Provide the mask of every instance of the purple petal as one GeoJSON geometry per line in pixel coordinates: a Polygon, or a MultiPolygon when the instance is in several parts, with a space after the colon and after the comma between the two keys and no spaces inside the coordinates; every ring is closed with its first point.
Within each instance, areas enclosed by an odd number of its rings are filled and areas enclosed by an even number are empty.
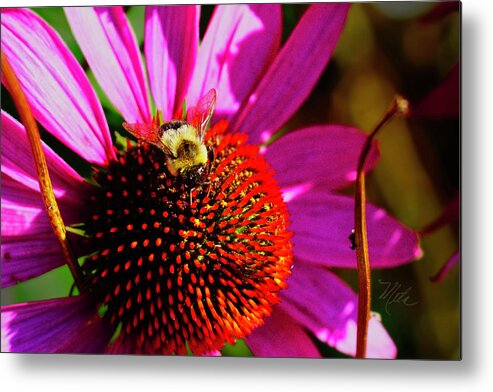
{"type": "MultiPolygon", "coordinates": [[[[350,242],[348,238],[354,226],[354,200],[348,197],[331,194],[319,189],[313,189],[295,196],[288,204],[292,223],[290,227],[294,234],[293,240],[296,257],[312,263],[333,267],[356,268],[356,252],[350,249],[350,242]]],[[[417,235],[390,216],[383,210],[367,204],[367,226],[370,260],[372,268],[386,268],[398,266],[420,257],[422,253],[419,244],[417,235]]]]}
{"type": "MultiPolygon", "coordinates": [[[[280,307],[300,324],[312,332],[320,340],[340,351],[354,357],[356,349],[357,296],[350,287],[329,271],[325,269],[299,263],[294,266],[292,275],[288,282],[288,288],[281,293],[282,302],[280,307]]],[[[371,318],[369,326],[367,354],[367,358],[395,358],[397,353],[395,345],[383,326],[377,319],[371,318]]]]}
{"type": "MultiPolygon", "coordinates": [[[[39,191],[39,185],[33,158],[31,147],[24,126],[7,113],[2,110],[1,114],[2,130],[1,161],[2,165],[1,169],[2,173],[6,174],[13,179],[33,190],[39,191]]],[[[42,143],[43,149],[46,159],[49,172],[55,195],[63,204],[68,206],[67,211],[71,213],[81,209],[83,204],[82,197],[87,183],[64,161],[44,143],[42,143]]],[[[41,202],[41,197],[38,192],[37,197],[41,202]]]]}
{"type": "Polygon", "coordinates": [[[25,353],[95,353],[102,352],[110,337],[104,327],[101,320],[97,314],[95,305],[89,297],[83,296],[79,296],[19,304],[2,307],[1,311],[2,351],[25,353]]]}
{"type": "Polygon", "coordinates": [[[53,232],[39,234],[33,234],[28,237],[17,237],[14,243],[12,239],[6,240],[2,238],[1,252],[2,252],[2,278],[1,282],[3,288],[37,277],[58,267],[62,266],[65,262],[61,252],[60,247],[55,238],[53,232]]]}
{"type": "Polygon", "coordinates": [[[152,95],[158,109],[161,110],[165,119],[170,119],[177,109],[181,107],[191,76],[195,63],[199,38],[199,26],[200,6],[153,6],[146,7],[145,22],[145,32],[144,47],[152,95]]]}
{"type": "Polygon", "coordinates": [[[308,335],[300,325],[284,311],[279,306],[274,308],[272,313],[266,320],[264,325],[254,330],[251,334],[246,337],[246,342],[251,351],[257,356],[262,357],[300,357],[315,358],[321,356],[315,345],[308,335]]]}
{"type": "Polygon", "coordinates": [[[241,108],[275,57],[279,49],[282,30],[281,8],[279,4],[245,4],[241,5],[220,5],[216,8],[198,52],[197,63],[187,95],[187,101],[193,104],[211,88],[215,88],[218,93],[216,112],[221,118],[229,118],[241,108]]]}
{"type": "Polygon", "coordinates": [[[86,58],[96,78],[108,97],[127,122],[132,123],[148,123],[152,121],[148,99],[147,88],[140,51],[133,31],[126,17],[122,7],[66,7],[65,12],[73,33],[86,58]]]}
{"type": "MultiPolygon", "coordinates": [[[[318,184],[333,190],[343,187],[356,179],[356,169],[359,156],[366,139],[366,135],[357,129],[340,125],[327,125],[325,126],[315,126],[294,131],[280,138],[266,148],[265,153],[266,158],[276,172],[276,177],[282,187],[290,187],[302,185],[313,187],[318,184]]],[[[376,143],[367,161],[366,169],[370,170],[376,163],[378,158],[378,149],[376,143]]]]}
{"type": "Polygon", "coordinates": [[[335,48],[344,24],[349,5],[345,3],[333,3],[331,4],[314,4],[305,13],[275,60],[266,72],[261,81],[253,93],[236,121],[232,122],[231,129],[240,130],[250,134],[250,141],[257,143],[265,140],[282,126],[300,106],[309,95],[327,64],[335,48]]]}
{"type": "Polygon", "coordinates": [[[35,117],[45,128],[74,151],[92,163],[103,165],[114,156],[111,139],[101,105],[92,87],[80,65],[55,31],[38,16],[28,9],[2,9],[1,25],[2,29],[1,48],[16,74],[31,106],[35,117]]]}

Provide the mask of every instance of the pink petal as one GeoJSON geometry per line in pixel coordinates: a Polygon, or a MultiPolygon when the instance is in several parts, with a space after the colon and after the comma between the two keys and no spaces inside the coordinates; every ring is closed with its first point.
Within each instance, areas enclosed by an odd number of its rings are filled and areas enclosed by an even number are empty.
{"type": "MultiPolygon", "coordinates": [[[[60,246],[56,239],[50,224],[39,192],[32,190],[3,174],[2,179],[2,202],[1,206],[2,220],[1,230],[2,240],[1,249],[2,271],[2,287],[9,286],[38,276],[64,264],[60,246]]],[[[64,207],[62,202],[61,207],[67,213],[63,214],[66,224],[75,223],[69,219],[79,216],[80,210],[64,207]]]]}
{"type": "Polygon", "coordinates": [[[96,311],[96,307],[89,297],[83,296],[78,296],[5,306],[1,310],[2,351],[25,353],[93,353],[102,352],[110,337],[96,311]]]}
{"type": "MultiPolygon", "coordinates": [[[[1,171],[25,186],[33,190],[39,191],[39,185],[33,158],[31,147],[24,126],[7,113],[1,110],[2,134],[2,142],[1,149],[2,153],[1,162],[2,164],[1,171]]],[[[60,199],[63,199],[63,203],[71,205],[66,211],[74,212],[83,206],[82,200],[87,184],[74,170],[44,143],[42,143],[52,184],[54,189],[55,196],[60,199]]],[[[38,192],[37,197],[41,202],[41,197],[38,192]]]]}
{"type": "MultiPolygon", "coordinates": [[[[38,276],[64,264],[60,248],[52,229],[41,196],[30,147],[24,127],[9,115],[2,111],[2,206],[2,287],[9,286],[38,276]]],[[[87,185],[79,175],[48,147],[43,144],[48,167],[56,196],[65,224],[72,224],[82,221],[85,209],[84,197],[87,185]]]]}
{"type": "MultiPolygon", "coordinates": [[[[293,242],[296,257],[316,264],[334,267],[356,268],[356,252],[350,249],[350,242],[348,238],[354,226],[354,203],[353,198],[331,194],[321,189],[313,189],[298,195],[288,203],[292,224],[289,228],[294,232],[293,242]]],[[[390,216],[383,210],[367,204],[367,225],[370,259],[372,268],[386,268],[398,266],[420,257],[422,253],[419,244],[417,235],[390,216]]]]}
{"type": "Polygon", "coordinates": [[[349,5],[345,3],[333,3],[331,4],[314,4],[305,13],[275,60],[266,72],[241,112],[237,120],[232,122],[231,129],[239,130],[249,133],[251,137],[250,141],[256,143],[263,141],[280,128],[292,115],[309,95],[327,64],[335,48],[344,24],[349,5]]]}
{"type": "MultiPolygon", "coordinates": [[[[281,293],[282,300],[281,307],[285,311],[300,324],[312,332],[320,340],[340,351],[348,355],[355,356],[356,349],[357,296],[349,286],[339,279],[336,275],[325,269],[299,263],[294,267],[292,275],[288,282],[288,288],[281,293]]],[[[397,353],[395,345],[381,323],[372,317],[369,327],[367,353],[367,358],[395,358],[397,353]]]]}
{"type": "Polygon", "coordinates": [[[177,109],[181,107],[191,76],[195,63],[199,38],[199,28],[200,6],[153,6],[146,7],[145,22],[145,32],[144,47],[151,90],[157,108],[161,110],[165,119],[170,119],[177,109]]]}
{"type": "Polygon", "coordinates": [[[30,189],[6,175],[2,176],[2,225],[1,229],[2,235],[2,239],[6,236],[15,236],[24,235],[34,232],[42,232],[49,231],[50,225],[42,200],[41,195],[37,192],[30,189]]]}
{"type": "Polygon", "coordinates": [[[66,7],[65,13],[78,43],[82,50],[88,63],[96,78],[108,97],[127,122],[132,123],[138,122],[147,123],[151,121],[151,116],[148,98],[146,80],[139,48],[133,31],[126,17],[122,7],[66,7]]]}
{"type": "Polygon", "coordinates": [[[255,356],[264,357],[300,357],[315,358],[321,356],[315,345],[303,328],[284,311],[279,306],[274,308],[272,313],[266,320],[264,325],[254,330],[251,334],[246,337],[246,341],[248,346],[255,356]]]}
{"type": "Polygon", "coordinates": [[[111,139],[101,105],[83,70],[56,32],[31,10],[10,8],[2,10],[1,25],[2,29],[1,46],[2,50],[18,77],[36,118],[45,128],[74,151],[92,163],[103,165],[114,155],[111,139]]]}
{"type": "Polygon", "coordinates": [[[240,109],[261,78],[275,57],[279,49],[282,30],[281,8],[279,4],[245,4],[241,5],[220,5],[216,8],[198,52],[197,63],[187,95],[188,102],[193,104],[211,88],[215,88],[218,93],[216,108],[216,114],[223,118],[229,118],[240,109]]]}
{"type": "MultiPolygon", "coordinates": [[[[355,180],[356,176],[356,169],[359,156],[366,138],[365,134],[355,128],[339,125],[327,125],[325,126],[315,126],[294,131],[280,138],[266,148],[265,153],[266,158],[276,172],[276,176],[281,186],[286,187],[298,186],[302,184],[311,186],[322,185],[332,190],[340,188],[355,180]]],[[[378,158],[378,150],[376,142],[367,162],[367,171],[375,165],[378,158]]]]}

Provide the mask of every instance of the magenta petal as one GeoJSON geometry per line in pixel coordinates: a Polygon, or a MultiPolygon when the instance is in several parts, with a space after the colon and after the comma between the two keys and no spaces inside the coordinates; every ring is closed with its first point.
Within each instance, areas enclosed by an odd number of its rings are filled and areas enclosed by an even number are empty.
{"type": "Polygon", "coordinates": [[[64,264],[64,260],[58,243],[51,227],[39,193],[28,188],[4,175],[2,179],[2,192],[1,213],[2,217],[1,234],[2,238],[1,255],[2,287],[9,286],[38,276],[64,264]]]}
{"type": "MultiPolygon", "coordinates": [[[[356,268],[356,252],[350,249],[350,242],[348,238],[354,226],[354,200],[349,197],[335,195],[319,189],[313,189],[295,196],[288,204],[292,223],[290,228],[294,234],[293,240],[296,257],[312,263],[333,267],[356,268]]],[[[383,210],[367,204],[367,226],[370,260],[372,268],[388,268],[404,264],[421,256],[421,252],[417,235],[390,216],[383,210]]]]}
{"type": "MultiPolygon", "coordinates": [[[[2,131],[1,160],[2,166],[0,171],[27,187],[39,192],[39,186],[31,147],[25,129],[20,123],[7,113],[2,110],[1,113],[2,131]]],[[[44,143],[42,143],[54,191],[56,197],[61,199],[63,204],[70,204],[70,208],[66,210],[74,213],[74,209],[80,209],[83,204],[82,197],[86,184],[84,180],[64,161],[44,143]]],[[[38,193],[37,198],[41,201],[41,197],[38,193]]]]}
{"type": "Polygon", "coordinates": [[[305,13],[275,60],[266,72],[258,86],[250,96],[248,101],[237,120],[232,122],[231,128],[245,132],[250,133],[250,140],[256,143],[263,141],[280,128],[292,115],[296,111],[311,92],[334,51],[344,24],[349,5],[345,3],[334,3],[330,4],[314,4],[305,13]]]}
{"type": "Polygon", "coordinates": [[[96,306],[88,296],[78,296],[19,304],[2,307],[1,312],[2,351],[25,353],[95,353],[102,352],[110,337],[96,311],[96,306]]]}
{"type": "MultiPolygon", "coordinates": [[[[339,125],[327,125],[325,126],[315,126],[294,131],[280,138],[266,148],[265,153],[266,158],[276,172],[276,176],[281,186],[286,187],[298,186],[302,184],[311,186],[322,185],[332,190],[340,188],[355,180],[357,163],[361,150],[366,139],[365,134],[355,128],[339,125]]],[[[366,169],[370,170],[376,163],[378,158],[378,150],[376,142],[367,161],[366,169]]]]}
{"type": "MultiPolygon", "coordinates": [[[[52,229],[41,196],[30,147],[24,127],[9,115],[2,111],[1,115],[2,125],[2,202],[1,206],[2,216],[2,257],[2,287],[12,285],[38,276],[64,264],[60,248],[52,229]]],[[[48,167],[59,206],[66,225],[81,222],[84,209],[85,182],[80,176],[47,146],[43,144],[48,167]]]]}
{"type": "Polygon", "coordinates": [[[127,122],[131,123],[140,122],[147,123],[151,121],[151,116],[148,98],[146,80],[139,48],[133,31],[126,17],[122,7],[66,7],[65,13],[78,43],[82,50],[88,63],[96,78],[108,97],[127,122]]]}
{"type": "Polygon", "coordinates": [[[74,151],[89,161],[96,164],[105,164],[109,158],[114,156],[111,139],[101,105],[83,70],[57,33],[37,15],[28,9],[3,8],[2,12],[1,25],[2,29],[1,48],[16,74],[38,121],[50,132],[74,151]]]}
{"type": "Polygon", "coordinates": [[[1,229],[2,235],[2,239],[7,236],[17,236],[35,232],[37,233],[48,231],[51,227],[39,192],[30,189],[6,175],[2,177],[2,225],[1,229]]]}
{"type": "Polygon", "coordinates": [[[281,8],[279,4],[245,4],[241,5],[220,5],[216,8],[198,52],[197,62],[187,96],[188,103],[193,104],[211,88],[215,88],[217,92],[216,114],[223,118],[229,118],[240,109],[261,78],[279,50],[282,28],[281,8]]]}
{"type": "Polygon", "coordinates": [[[199,26],[200,6],[151,6],[146,8],[145,21],[145,32],[144,47],[151,90],[157,108],[161,110],[165,119],[171,119],[177,108],[181,107],[192,73],[196,58],[199,38],[199,26]]]}
{"type": "MultiPolygon", "coordinates": [[[[294,266],[292,275],[288,282],[288,288],[281,293],[282,302],[280,307],[300,324],[309,330],[320,340],[348,355],[354,356],[356,351],[357,296],[348,285],[343,282],[333,273],[325,269],[299,263],[294,266]]],[[[369,327],[367,354],[367,358],[395,358],[397,351],[394,343],[380,322],[372,317],[369,327]]]]}
{"type": "Polygon", "coordinates": [[[256,329],[249,335],[245,339],[248,346],[255,356],[264,357],[300,357],[315,358],[321,356],[315,345],[303,328],[279,306],[273,309],[272,314],[267,318],[264,325],[256,329]]]}

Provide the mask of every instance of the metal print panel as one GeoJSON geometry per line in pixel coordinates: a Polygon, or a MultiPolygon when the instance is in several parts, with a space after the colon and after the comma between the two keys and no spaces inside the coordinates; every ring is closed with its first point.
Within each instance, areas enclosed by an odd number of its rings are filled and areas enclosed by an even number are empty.
{"type": "Polygon", "coordinates": [[[460,6],[458,2],[263,4],[165,6],[5,8],[1,11],[2,88],[1,347],[3,352],[334,358],[460,359],[459,223],[460,167],[459,87],[460,6]]]}

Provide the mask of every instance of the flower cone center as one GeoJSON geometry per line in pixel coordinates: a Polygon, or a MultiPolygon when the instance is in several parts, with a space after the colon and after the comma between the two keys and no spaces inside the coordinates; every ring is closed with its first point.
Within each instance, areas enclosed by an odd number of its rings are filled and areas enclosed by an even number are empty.
{"type": "Polygon", "coordinates": [[[203,354],[243,337],[263,322],[279,299],[278,295],[290,273],[292,254],[287,210],[278,185],[268,164],[259,153],[258,147],[246,144],[246,135],[227,133],[224,125],[219,124],[208,132],[206,144],[213,147],[215,155],[207,180],[193,188],[167,172],[164,152],[146,143],[131,147],[105,170],[98,173],[96,179],[100,187],[93,198],[95,209],[87,225],[91,246],[98,250],[82,265],[91,289],[98,297],[101,312],[114,328],[118,339],[135,345],[137,351],[148,353],[187,354],[187,348],[194,354],[203,354]]]}

